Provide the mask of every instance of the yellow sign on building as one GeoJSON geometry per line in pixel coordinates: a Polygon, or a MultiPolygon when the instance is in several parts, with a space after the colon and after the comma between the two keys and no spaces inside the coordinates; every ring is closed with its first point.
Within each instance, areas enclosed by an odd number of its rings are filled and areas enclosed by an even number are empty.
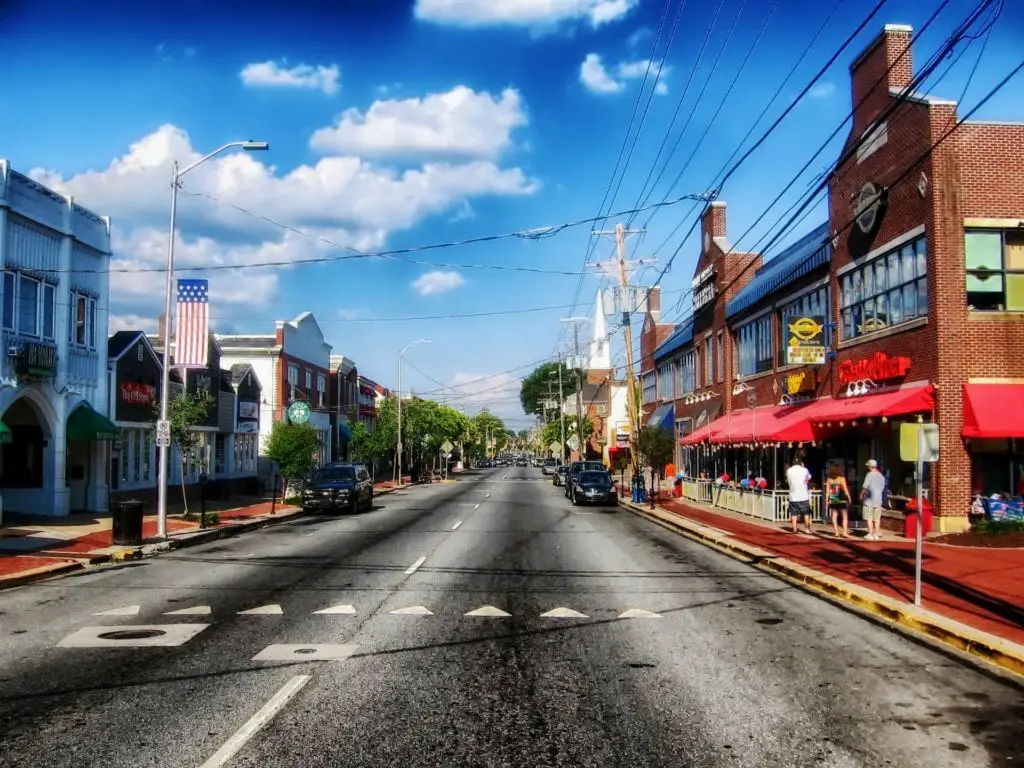
{"type": "Polygon", "coordinates": [[[787,315],[785,319],[786,335],[786,364],[793,365],[824,365],[826,352],[824,334],[826,317],[818,315],[787,315]]]}

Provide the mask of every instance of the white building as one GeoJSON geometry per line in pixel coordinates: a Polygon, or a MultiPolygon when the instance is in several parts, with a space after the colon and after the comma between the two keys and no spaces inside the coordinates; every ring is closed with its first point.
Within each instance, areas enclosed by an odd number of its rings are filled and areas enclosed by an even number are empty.
{"type": "Polygon", "coordinates": [[[216,335],[222,353],[221,364],[227,368],[240,364],[249,365],[263,386],[260,408],[259,429],[259,447],[262,454],[275,421],[287,421],[289,405],[298,401],[305,402],[310,408],[309,423],[322,433],[322,462],[332,461],[331,419],[328,392],[332,346],[326,342],[321,329],[311,312],[305,312],[290,321],[276,321],[275,333],[262,335],[216,335]]]}
{"type": "Polygon", "coordinates": [[[2,338],[0,366],[0,436],[0,493],[4,510],[61,517],[73,511],[103,512],[108,509],[108,478],[111,442],[117,438],[116,427],[103,415],[109,411],[106,381],[110,243],[110,222],[10,168],[7,161],[0,159],[0,266],[2,270],[2,338]]]}

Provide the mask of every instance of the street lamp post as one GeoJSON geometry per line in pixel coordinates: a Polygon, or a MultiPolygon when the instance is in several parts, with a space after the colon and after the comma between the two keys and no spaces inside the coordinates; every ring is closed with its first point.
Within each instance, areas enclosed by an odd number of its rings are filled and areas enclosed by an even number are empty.
{"type": "Polygon", "coordinates": [[[402,402],[402,358],[406,351],[417,344],[432,344],[432,341],[428,339],[419,339],[412,342],[401,349],[398,355],[398,384],[397,407],[396,461],[397,469],[397,486],[402,487],[402,455],[403,449],[401,428],[402,402]]]}
{"type": "MultiPolygon", "coordinates": [[[[160,407],[160,420],[166,422],[168,418],[169,402],[170,338],[174,262],[174,252],[176,221],[177,193],[181,179],[188,173],[210,159],[230,149],[239,148],[248,151],[269,151],[269,143],[265,141],[250,141],[229,142],[182,169],[174,162],[172,170],[169,236],[165,285],[164,320],[162,332],[163,364],[162,369],[160,407]]],[[[170,445],[161,445],[159,449],[157,517],[157,538],[166,538],[168,468],[170,445]]]]}

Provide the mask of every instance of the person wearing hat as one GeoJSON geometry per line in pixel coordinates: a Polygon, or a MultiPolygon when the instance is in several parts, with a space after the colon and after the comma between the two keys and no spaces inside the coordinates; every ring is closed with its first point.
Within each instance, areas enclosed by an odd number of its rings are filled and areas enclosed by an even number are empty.
{"type": "Polygon", "coordinates": [[[886,477],[878,470],[878,462],[874,459],[870,459],[866,464],[868,472],[864,480],[860,496],[868,529],[865,540],[881,540],[881,523],[886,477]]]}

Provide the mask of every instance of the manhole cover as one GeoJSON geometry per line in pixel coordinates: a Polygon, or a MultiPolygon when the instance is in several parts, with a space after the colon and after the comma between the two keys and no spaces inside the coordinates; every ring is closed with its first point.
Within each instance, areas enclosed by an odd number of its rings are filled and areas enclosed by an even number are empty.
{"type": "Polygon", "coordinates": [[[107,640],[135,640],[148,639],[162,636],[167,634],[164,630],[148,629],[141,629],[137,630],[119,630],[103,633],[96,636],[100,639],[107,640]]]}
{"type": "Polygon", "coordinates": [[[299,654],[314,654],[318,651],[314,648],[302,648],[294,650],[294,653],[299,654]]]}

